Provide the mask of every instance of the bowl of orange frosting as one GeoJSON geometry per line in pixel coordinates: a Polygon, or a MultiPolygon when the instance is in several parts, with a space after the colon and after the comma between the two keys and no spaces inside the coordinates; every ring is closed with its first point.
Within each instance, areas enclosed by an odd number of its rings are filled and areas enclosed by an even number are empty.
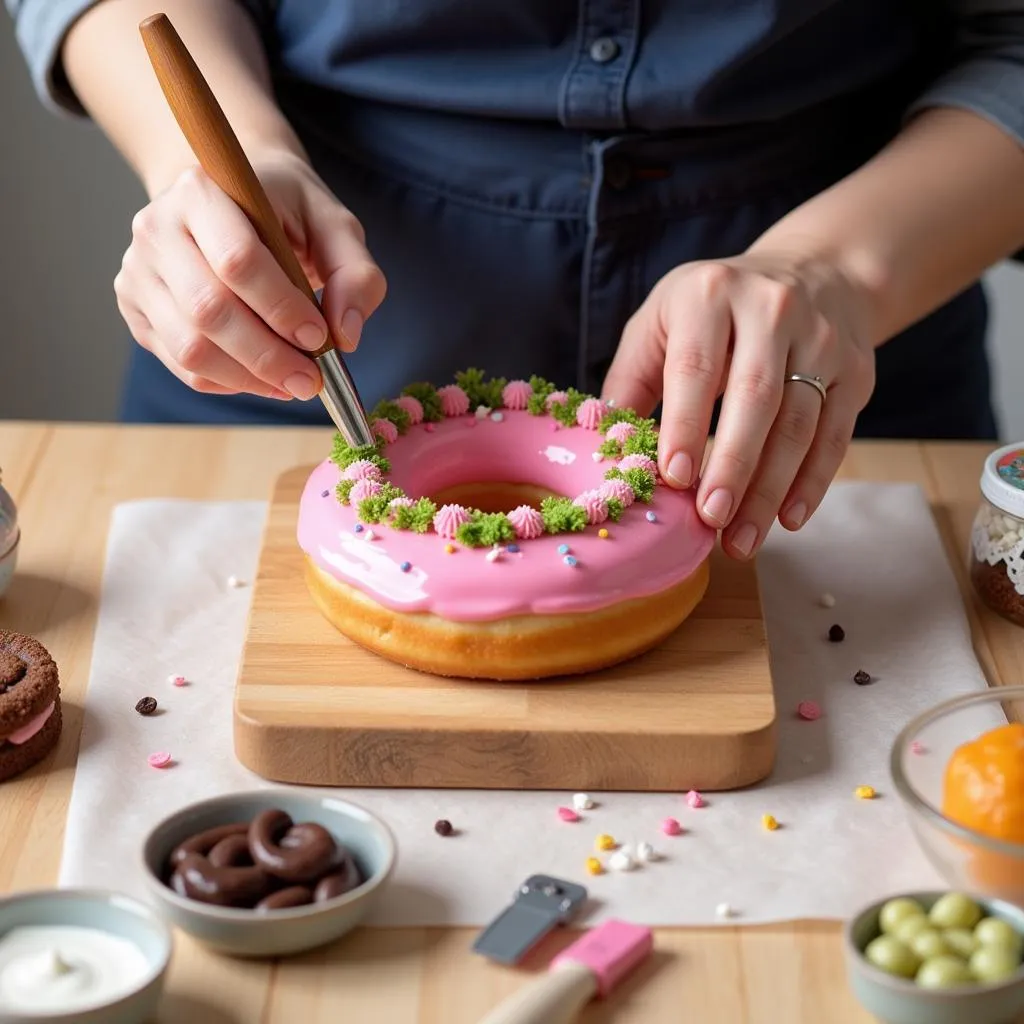
{"type": "Polygon", "coordinates": [[[959,890],[1024,906],[1024,686],[992,688],[946,701],[911,720],[896,738],[891,751],[890,767],[895,789],[906,808],[910,824],[922,850],[945,880],[959,890]]]}

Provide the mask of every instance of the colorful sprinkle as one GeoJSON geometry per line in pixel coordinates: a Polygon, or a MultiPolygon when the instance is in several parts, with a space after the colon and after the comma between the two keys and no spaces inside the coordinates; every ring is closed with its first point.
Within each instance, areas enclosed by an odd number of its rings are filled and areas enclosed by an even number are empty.
{"type": "Polygon", "coordinates": [[[499,423],[502,422],[504,418],[503,413],[499,412],[493,412],[490,417],[491,421],[499,423]]]}
{"type": "Polygon", "coordinates": [[[571,555],[565,555],[563,558],[563,562],[570,567],[576,567],[578,563],[576,558],[571,555]]]}
{"type": "Polygon", "coordinates": [[[779,824],[776,818],[770,814],[763,814],[761,820],[764,828],[769,831],[774,831],[779,828],[779,824]]]}
{"type": "Polygon", "coordinates": [[[599,875],[603,873],[603,867],[599,859],[595,857],[588,857],[585,863],[586,872],[591,875],[599,875]]]}
{"type": "Polygon", "coordinates": [[[819,705],[813,701],[801,701],[797,706],[797,715],[801,718],[809,721],[813,721],[819,719],[822,713],[819,705]]]}
{"type": "Polygon", "coordinates": [[[834,596],[827,592],[822,594],[819,600],[820,606],[827,609],[830,609],[834,607],[836,603],[834,596]]]}
{"type": "Polygon", "coordinates": [[[700,793],[695,790],[690,790],[686,796],[686,801],[689,807],[696,809],[702,808],[706,806],[706,802],[700,793]]]}
{"type": "Polygon", "coordinates": [[[585,793],[577,793],[573,795],[572,802],[573,808],[577,811],[583,811],[592,809],[595,805],[591,797],[585,793]]]}
{"type": "Polygon", "coordinates": [[[363,532],[364,528],[361,523],[356,523],[353,528],[355,533],[359,533],[363,532]]]}
{"type": "Polygon", "coordinates": [[[321,493],[321,497],[325,498],[329,496],[329,490],[323,490],[321,493]]]}
{"type": "Polygon", "coordinates": [[[509,543],[506,548],[506,551],[513,554],[519,553],[520,549],[518,545],[514,543],[509,543]]]}
{"type": "Polygon", "coordinates": [[[845,632],[841,626],[837,624],[833,624],[829,629],[828,634],[829,641],[834,643],[841,642],[845,639],[845,632]]]}
{"type": "Polygon", "coordinates": [[[569,553],[570,549],[568,545],[563,543],[559,545],[557,550],[559,554],[564,555],[569,553]]]}
{"type": "Polygon", "coordinates": [[[232,575],[227,578],[227,585],[229,588],[236,589],[244,587],[246,585],[245,581],[236,576],[232,575]]]}
{"type": "Polygon", "coordinates": [[[477,423],[477,418],[470,418],[465,420],[464,421],[464,425],[468,428],[472,428],[476,427],[477,423]]]}
{"type": "Polygon", "coordinates": [[[446,543],[444,549],[447,554],[451,554],[455,553],[456,549],[454,545],[450,543],[446,543]]]}
{"type": "Polygon", "coordinates": [[[609,531],[605,528],[601,528],[598,532],[599,538],[603,539],[607,539],[609,536],[609,531]]]}
{"type": "Polygon", "coordinates": [[[661,858],[660,856],[651,844],[646,842],[640,842],[637,847],[637,858],[640,862],[647,863],[653,862],[661,858]]]}
{"type": "Polygon", "coordinates": [[[365,541],[370,542],[375,540],[376,536],[375,532],[371,529],[367,529],[365,532],[365,541]]]}
{"type": "Polygon", "coordinates": [[[595,848],[600,851],[605,851],[614,849],[616,845],[614,838],[608,834],[599,834],[595,841],[595,848]]]}
{"type": "Polygon", "coordinates": [[[496,562],[501,557],[502,549],[496,544],[490,551],[488,551],[485,557],[490,562],[496,562]]]}
{"type": "Polygon", "coordinates": [[[676,836],[682,834],[683,830],[681,825],[677,819],[669,817],[663,820],[660,827],[663,834],[671,836],[676,836]]]}
{"type": "Polygon", "coordinates": [[[636,867],[636,863],[628,850],[624,848],[613,853],[609,859],[609,866],[612,870],[619,871],[631,871],[636,867]]]}
{"type": "Polygon", "coordinates": [[[595,463],[602,462],[604,457],[602,453],[598,451],[592,452],[592,458],[595,463]]]}
{"type": "Polygon", "coordinates": [[[400,565],[400,570],[404,573],[408,573],[412,567],[411,563],[407,561],[403,561],[400,565]]]}
{"type": "Polygon", "coordinates": [[[653,523],[657,521],[657,516],[653,511],[649,510],[645,513],[645,517],[648,522],[653,523]]]}
{"type": "Polygon", "coordinates": [[[910,743],[910,752],[916,755],[921,755],[926,753],[926,748],[919,740],[915,740],[910,743]]]}
{"type": "Polygon", "coordinates": [[[855,798],[866,800],[874,799],[877,795],[875,790],[872,786],[862,785],[856,787],[854,791],[855,798]]]}
{"type": "Polygon", "coordinates": [[[185,677],[181,675],[172,675],[167,678],[170,684],[176,687],[183,687],[187,685],[187,681],[185,677]]]}
{"type": "Polygon", "coordinates": [[[558,817],[563,821],[571,823],[577,822],[580,820],[580,816],[572,807],[560,806],[557,810],[558,817]]]}
{"type": "Polygon", "coordinates": [[[173,761],[170,753],[164,752],[157,752],[149,755],[147,759],[149,765],[154,768],[159,769],[163,769],[169,767],[173,761]]]}
{"type": "Polygon", "coordinates": [[[429,432],[431,433],[435,432],[435,426],[433,422],[428,422],[424,424],[424,428],[425,432],[429,432]]]}
{"type": "Polygon", "coordinates": [[[445,819],[440,819],[435,822],[434,831],[440,836],[445,837],[453,835],[454,830],[451,822],[445,819]]]}
{"type": "Polygon", "coordinates": [[[860,686],[868,685],[873,682],[873,680],[870,674],[863,670],[859,670],[854,674],[853,679],[854,683],[860,686]]]}
{"type": "Polygon", "coordinates": [[[723,919],[728,919],[735,916],[735,912],[730,904],[724,902],[718,904],[715,911],[718,918],[723,919]]]}

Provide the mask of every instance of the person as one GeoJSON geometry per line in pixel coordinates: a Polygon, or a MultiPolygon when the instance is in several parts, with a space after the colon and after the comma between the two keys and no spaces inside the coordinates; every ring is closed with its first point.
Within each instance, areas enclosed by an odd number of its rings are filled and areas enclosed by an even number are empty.
{"type": "Polygon", "coordinates": [[[659,468],[669,486],[698,486],[698,506],[733,558],[752,557],[775,521],[799,530],[820,503],[853,437],[990,438],[998,434],[990,400],[983,271],[1024,247],[1024,3],[1014,0],[493,0],[424,0],[384,3],[324,0],[165,0],[161,5],[202,68],[266,188],[323,305],[323,316],[286,280],[241,213],[200,170],[167,108],[137,32],[153,0],[7,0],[39,94],[53,108],[93,118],[139,175],[148,195],[114,284],[118,306],[137,343],[127,376],[123,416],[131,421],[325,423],[317,372],[305,355],[330,334],[340,346],[368,406],[416,379],[443,381],[467,365],[510,378],[538,374],[661,416],[659,468]]]}

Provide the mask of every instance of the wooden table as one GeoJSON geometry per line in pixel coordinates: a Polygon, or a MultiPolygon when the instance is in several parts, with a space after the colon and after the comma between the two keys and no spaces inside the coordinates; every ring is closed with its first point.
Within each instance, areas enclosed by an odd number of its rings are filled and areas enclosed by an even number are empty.
{"type": "MultiPolygon", "coordinates": [[[[168,428],[0,423],[0,460],[4,483],[17,500],[25,530],[16,584],[0,607],[0,627],[35,634],[59,663],[65,697],[65,727],[58,751],[43,767],[0,788],[0,892],[52,885],[56,879],[90,664],[109,517],[114,503],[139,498],[264,499],[276,475],[289,466],[322,458],[329,435],[323,430],[168,428]]],[[[180,935],[160,1022],[198,1024],[381,1022],[385,1024],[472,1024],[523,981],[523,973],[494,966],[467,952],[473,931],[440,929],[362,930],[327,949],[276,964],[237,962],[211,955],[180,935]]],[[[581,1020],[656,1023],[691,1020],[703,1024],[852,1024],[871,1020],[855,1003],[846,986],[837,923],[800,923],[784,927],[729,927],[657,930],[655,956],[605,1004],[593,1004],[581,1020]]],[[[1024,633],[980,608],[967,586],[963,565],[985,445],[857,444],[843,467],[845,478],[918,482],[929,497],[965,597],[980,662],[993,685],[1024,681],[1024,633]]]]}

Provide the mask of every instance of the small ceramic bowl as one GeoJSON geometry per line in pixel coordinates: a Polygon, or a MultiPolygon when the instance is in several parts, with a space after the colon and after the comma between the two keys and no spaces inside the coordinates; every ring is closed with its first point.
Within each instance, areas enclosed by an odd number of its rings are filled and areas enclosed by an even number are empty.
{"type": "Polygon", "coordinates": [[[170,930],[151,909],[144,904],[121,894],[99,890],[54,889],[17,894],[0,900],[0,938],[19,927],[44,926],[73,926],[99,930],[131,943],[140,950],[149,968],[127,994],[114,1001],[90,1006],[81,1004],[62,1013],[49,1010],[17,1011],[6,1006],[0,995],[0,1019],[6,1024],[129,1024],[141,1024],[155,1019],[173,949],[173,940],[170,930]]]}
{"type": "MultiPolygon", "coordinates": [[[[1014,1024],[1024,1010],[1024,967],[1008,980],[993,984],[979,984],[938,990],[921,988],[912,981],[891,975],[874,966],[863,954],[867,944],[879,934],[879,914],[888,898],[871,904],[847,922],[844,931],[844,952],[849,983],[856,997],[865,1009],[886,1024],[1014,1024]]],[[[1024,910],[1002,901],[978,899],[986,915],[1001,918],[1024,935],[1024,910]]],[[[945,893],[940,892],[904,893],[916,900],[927,910],[945,893]]]]}
{"type": "Polygon", "coordinates": [[[891,751],[890,768],[895,789],[907,811],[909,822],[922,851],[947,883],[956,890],[1024,905],[1024,844],[995,840],[958,824],[944,815],[941,809],[945,768],[953,752],[961,745],[1008,721],[1003,706],[1024,712],[1024,686],[995,687],[944,702],[911,720],[896,738],[891,751]]]}
{"type": "Polygon", "coordinates": [[[391,832],[382,821],[356,805],[328,796],[275,790],[224,795],[185,807],[158,824],[144,841],[143,856],[147,886],[165,915],[178,927],[206,945],[231,955],[245,957],[278,957],[312,949],[338,939],[360,924],[377,900],[393,872],[396,860],[396,846],[391,832]],[[249,822],[261,812],[273,808],[284,810],[296,822],[316,822],[328,830],[337,842],[347,848],[366,880],[357,888],[332,900],[265,913],[207,904],[179,895],[165,883],[167,861],[173,849],[191,836],[219,825],[249,822]]]}

